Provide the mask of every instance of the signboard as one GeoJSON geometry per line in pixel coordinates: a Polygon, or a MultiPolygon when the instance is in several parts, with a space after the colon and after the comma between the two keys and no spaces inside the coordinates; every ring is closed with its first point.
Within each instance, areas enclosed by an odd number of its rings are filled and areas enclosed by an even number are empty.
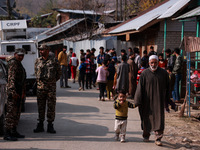
{"type": "Polygon", "coordinates": [[[4,21],[0,21],[0,30],[17,29],[26,29],[27,27],[27,25],[26,20],[6,20],[4,21]]]}
{"type": "Polygon", "coordinates": [[[185,51],[190,52],[195,52],[200,51],[200,38],[198,37],[186,37],[185,35],[184,40],[185,51]]]}

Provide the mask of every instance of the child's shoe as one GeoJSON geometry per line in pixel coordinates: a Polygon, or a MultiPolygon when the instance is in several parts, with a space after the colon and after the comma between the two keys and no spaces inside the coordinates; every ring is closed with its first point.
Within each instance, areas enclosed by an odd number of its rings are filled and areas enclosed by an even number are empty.
{"type": "Polygon", "coordinates": [[[125,140],[125,136],[122,136],[121,139],[122,140],[119,142],[124,143],[127,142],[125,140]]]}
{"type": "Polygon", "coordinates": [[[156,140],[155,143],[157,146],[162,146],[162,142],[160,140],[156,140]]]}
{"type": "Polygon", "coordinates": [[[115,141],[119,141],[119,134],[116,134],[114,138],[115,138],[115,141]]]}

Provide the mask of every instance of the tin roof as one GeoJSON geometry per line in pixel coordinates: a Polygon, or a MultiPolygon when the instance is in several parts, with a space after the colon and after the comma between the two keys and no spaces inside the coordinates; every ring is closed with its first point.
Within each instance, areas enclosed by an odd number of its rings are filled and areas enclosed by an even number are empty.
{"type": "Polygon", "coordinates": [[[163,17],[170,17],[180,9],[187,4],[190,0],[165,0],[164,2],[154,6],[154,7],[145,13],[138,16],[120,24],[110,31],[107,33],[112,34],[116,34],[129,31],[138,31],[143,27],[147,25],[149,23],[155,20],[161,19],[158,17],[161,17],[163,14],[163,17]]]}
{"type": "Polygon", "coordinates": [[[198,16],[200,16],[200,6],[196,8],[180,16],[176,18],[175,19],[175,20],[180,19],[190,18],[198,16]]]}
{"type": "Polygon", "coordinates": [[[106,10],[108,11],[103,11],[104,14],[110,14],[115,12],[115,10],[106,10]]]}
{"type": "Polygon", "coordinates": [[[53,9],[59,12],[65,13],[69,13],[80,14],[93,15],[103,15],[100,13],[98,13],[92,10],[77,10],[63,9],[53,9]]]}
{"type": "Polygon", "coordinates": [[[7,10],[6,12],[3,8],[2,8],[0,6],[0,16],[8,16],[7,10]]]}
{"type": "Polygon", "coordinates": [[[169,7],[167,11],[162,14],[158,19],[161,19],[171,17],[173,15],[182,8],[189,2],[191,1],[189,0],[178,0],[178,1],[174,3],[171,7],[169,7]]]}
{"type": "Polygon", "coordinates": [[[38,41],[41,41],[49,38],[55,35],[65,31],[75,25],[83,21],[84,20],[86,19],[84,18],[80,19],[70,19],[62,23],[61,24],[54,27],[38,35],[38,41]]]}

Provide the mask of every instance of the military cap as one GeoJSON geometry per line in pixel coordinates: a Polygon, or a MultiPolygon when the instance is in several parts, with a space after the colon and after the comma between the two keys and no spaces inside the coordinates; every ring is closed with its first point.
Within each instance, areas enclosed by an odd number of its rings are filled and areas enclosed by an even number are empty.
{"type": "Polygon", "coordinates": [[[25,53],[25,50],[23,48],[19,48],[15,50],[15,54],[22,55],[26,54],[25,53]]]}
{"type": "Polygon", "coordinates": [[[45,44],[41,44],[38,49],[40,50],[43,49],[49,50],[49,46],[48,46],[45,44]]]}

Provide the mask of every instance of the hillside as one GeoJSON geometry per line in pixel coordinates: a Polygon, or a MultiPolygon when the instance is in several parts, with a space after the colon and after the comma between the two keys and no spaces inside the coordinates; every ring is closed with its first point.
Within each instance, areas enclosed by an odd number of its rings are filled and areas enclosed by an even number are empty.
{"type": "MultiPolygon", "coordinates": [[[[17,10],[22,14],[27,14],[31,16],[31,17],[36,15],[42,11],[43,9],[43,13],[45,13],[44,8],[47,7],[46,3],[52,1],[54,2],[54,7],[61,8],[68,8],[73,7],[74,10],[77,7],[71,6],[69,5],[72,4],[72,1],[68,0],[22,0],[16,0],[16,10],[17,10]]],[[[115,4],[115,0],[94,0],[95,2],[95,4],[100,3],[105,3],[108,10],[113,9],[115,4]]],[[[79,7],[78,5],[77,8],[79,7]]]]}
{"type": "Polygon", "coordinates": [[[31,16],[34,16],[44,7],[46,0],[23,0],[25,1],[20,0],[16,0],[16,9],[19,10],[20,13],[23,14],[27,14],[31,16]]]}

